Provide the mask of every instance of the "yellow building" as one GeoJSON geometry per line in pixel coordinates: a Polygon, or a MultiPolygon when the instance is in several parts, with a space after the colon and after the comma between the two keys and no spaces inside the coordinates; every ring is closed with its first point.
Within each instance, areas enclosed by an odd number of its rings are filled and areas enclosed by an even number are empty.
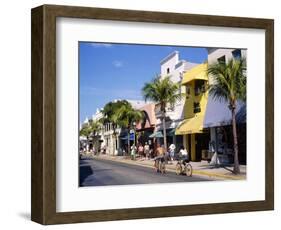
{"type": "Polygon", "coordinates": [[[207,67],[207,63],[203,63],[194,67],[188,71],[183,74],[182,85],[182,91],[186,93],[186,98],[184,108],[184,119],[179,125],[176,130],[176,135],[183,135],[183,140],[184,146],[187,150],[190,156],[192,161],[200,161],[202,158],[202,151],[204,152],[208,149],[209,135],[208,131],[203,131],[203,125],[207,102],[208,100],[208,89],[207,91],[208,84],[207,67]]]}

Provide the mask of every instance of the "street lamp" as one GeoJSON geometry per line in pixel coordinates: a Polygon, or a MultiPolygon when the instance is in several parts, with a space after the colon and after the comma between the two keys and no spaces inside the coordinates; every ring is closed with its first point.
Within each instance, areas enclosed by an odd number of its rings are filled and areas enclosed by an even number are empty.
{"type": "Polygon", "coordinates": [[[136,146],[136,122],[133,122],[134,134],[134,146],[136,146]]]}

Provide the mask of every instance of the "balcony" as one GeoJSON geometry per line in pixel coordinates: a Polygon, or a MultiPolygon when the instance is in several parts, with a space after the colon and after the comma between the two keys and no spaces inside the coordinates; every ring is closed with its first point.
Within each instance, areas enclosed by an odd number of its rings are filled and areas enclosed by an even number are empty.
{"type": "Polygon", "coordinates": [[[159,118],[160,120],[163,116],[163,112],[161,110],[160,104],[156,104],[158,105],[155,105],[155,115],[157,119],[159,118]]]}
{"type": "MultiPolygon", "coordinates": [[[[155,105],[155,109],[154,110],[156,119],[162,119],[163,117],[163,112],[161,110],[160,104],[156,104],[158,105],[155,105]]],[[[167,117],[172,116],[175,112],[175,107],[167,106],[166,111],[166,115],[167,117]]]]}

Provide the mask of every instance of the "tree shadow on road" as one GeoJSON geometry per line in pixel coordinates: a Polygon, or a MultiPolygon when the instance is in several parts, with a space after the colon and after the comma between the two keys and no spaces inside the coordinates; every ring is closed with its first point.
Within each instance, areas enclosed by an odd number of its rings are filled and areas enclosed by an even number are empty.
{"type": "Polygon", "coordinates": [[[93,174],[93,172],[92,168],[88,165],[82,165],[81,167],[80,165],[79,178],[79,186],[82,186],[85,179],[89,176],[93,174]]]}

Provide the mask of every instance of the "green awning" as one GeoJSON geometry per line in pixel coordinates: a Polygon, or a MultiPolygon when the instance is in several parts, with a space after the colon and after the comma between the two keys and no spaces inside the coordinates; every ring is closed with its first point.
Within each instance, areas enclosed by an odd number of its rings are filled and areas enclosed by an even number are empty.
{"type": "Polygon", "coordinates": [[[176,129],[174,128],[172,129],[168,132],[167,131],[167,136],[174,136],[175,134],[176,129]]]}
{"type": "Polygon", "coordinates": [[[149,138],[163,138],[163,135],[161,131],[157,131],[159,132],[156,132],[150,135],[149,138]]]}

